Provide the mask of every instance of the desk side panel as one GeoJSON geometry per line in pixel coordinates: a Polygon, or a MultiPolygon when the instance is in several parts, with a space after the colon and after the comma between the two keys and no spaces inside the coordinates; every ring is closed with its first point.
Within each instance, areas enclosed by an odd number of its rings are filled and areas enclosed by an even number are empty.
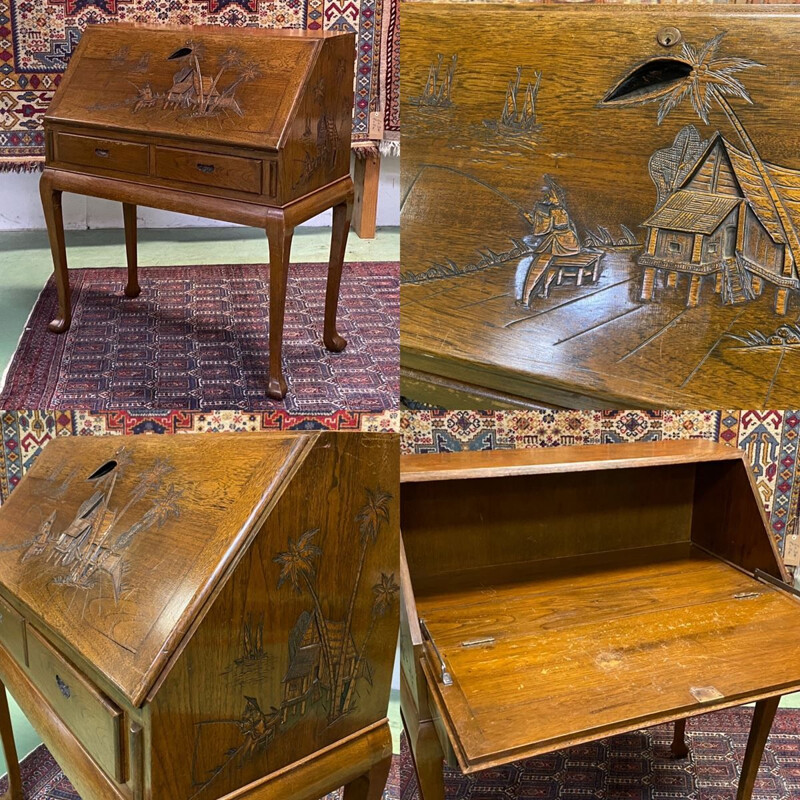
{"type": "Polygon", "coordinates": [[[152,797],[215,799],[304,757],[386,717],[397,638],[399,606],[398,441],[392,434],[322,434],[154,697],[150,707],[152,730],[152,797]]]}
{"type": "Polygon", "coordinates": [[[354,68],[353,54],[355,47],[354,35],[348,34],[320,42],[317,59],[305,82],[286,135],[284,131],[285,146],[282,152],[279,178],[280,196],[283,203],[299,198],[348,174],[350,166],[354,68]]]}
{"type": "Polygon", "coordinates": [[[698,465],[695,495],[695,511],[692,523],[692,542],[701,546],[714,555],[751,573],[758,568],[779,579],[789,581],[788,577],[769,529],[765,512],[748,465],[741,459],[725,462],[712,462],[698,465]]]}

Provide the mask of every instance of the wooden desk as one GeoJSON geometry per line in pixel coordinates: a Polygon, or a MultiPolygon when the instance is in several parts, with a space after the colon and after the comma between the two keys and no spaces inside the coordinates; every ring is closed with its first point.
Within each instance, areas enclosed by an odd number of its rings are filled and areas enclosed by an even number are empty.
{"type": "Polygon", "coordinates": [[[402,567],[402,709],[424,800],[442,800],[442,756],[469,773],[588,741],[673,720],[678,721],[673,753],[685,756],[685,718],[713,710],[758,701],[739,790],[739,800],[749,797],[780,694],[800,689],[800,600],[784,582],[786,575],[769,534],[750,471],[740,451],[720,445],[695,441],[405,457],[401,463],[401,522],[405,552],[402,567]]]}
{"type": "Polygon", "coordinates": [[[353,205],[353,185],[349,173],[355,37],[350,33],[203,27],[187,28],[104,25],[87,28],[45,116],[46,162],[40,185],[59,294],[59,317],[50,323],[50,331],[64,333],[72,321],[61,203],[62,191],[73,192],[123,202],[129,280],[125,292],[130,298],[139,295],[136,248],[136,204],[259,227],[266,231],[270,256],[270,359],[269,396],[280,400],[287,392],[281,361],[284,314],[292,236],[295,226],[333,207],[333,229],[324,320],[324,346],[339,353],[347,344],[335,328],[342,265],[353,205]]]}
{"type": "MultiPolygon", "coordinates": [[[[391,738],[386,717],[397,638],[398,588],[398,437],[389,434],[311,433],[68,438],[51,441],[0,511],[0,677],[84,800],[314,800],[344,784],[346,800],[380,800],[391,761],[391,738]]],[[[10,771],[10,798],[23,800],[7,707],[0,700],[0,732],[10,771]]]]}
{"type": "Polygon", "coordinates": [[[402,153],[401,394],[411,400],[454,408],[772,408],[791,407],[800,377],[800,238],[800,142],[797,135],[798,71],[791,44],[800,33],[798,6],[697,4],[544,6],[536,3],[410,3],[403,3],[402,153]]]}

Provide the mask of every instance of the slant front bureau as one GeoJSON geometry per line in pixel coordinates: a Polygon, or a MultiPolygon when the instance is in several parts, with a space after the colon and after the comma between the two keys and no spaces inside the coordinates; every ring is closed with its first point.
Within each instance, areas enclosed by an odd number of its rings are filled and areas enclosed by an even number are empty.
{"type": "MultiPolygon", "coordinates": [[[[346,800],[380,800],[391,761],[391,738],[386,717],[398,627],[398,445],[390,434],[313,433],[63,438],[49,444],[0,511],[0,676],[84,800],[315,800],[344,784],[346,800]]],[[[11,775],[11,799],[22,800],[7,708],[0,703],[0,729],[11,775]]]]}
{"type": "Polygon", "coordinates": [[[786,582],[747,463],[737,449],[700,441],[656,443],[406,457],[401,466],[402,587],[401,634],[402,664],[401,706],[424,800],[443,800],[442,756],[468,773],[655,724],[676,721],[674,755],[685,756],[685,718],[756,700],[756,708],[739,784],[738,800],[749,799],[780,694],[800,689],[800,600],[786,582]]]}
{"type": "Polygon", "coordinates": [[[165,28],[103,25],[87,27],[45,117],[46,163],[40,187],[53,256],[60,311],[49,330],[60,334],[71,326],[71,304],[61,205],[64,190],[123,202],[129,277],[125,293],[133,298],[139,294],[136,246],[136,204],[265,228],[270,251],[269,396],[280,400],[288,391],[281,367],[282,334],[291,242],[295,226],[329,208],[333,207],[333,230],[325,308],[324,345],[338,353],[347,345],[336,329],[336,313],[344,252],[352,213],[353,187],[349,174],[355,43],[353,33],[199,27],[165,28]]]}

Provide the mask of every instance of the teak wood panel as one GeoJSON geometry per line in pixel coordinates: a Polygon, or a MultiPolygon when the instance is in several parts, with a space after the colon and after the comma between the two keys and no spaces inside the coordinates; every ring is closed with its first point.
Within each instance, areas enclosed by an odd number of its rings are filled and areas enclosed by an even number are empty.
{"type": "Polygon", "coordinates": [[[100,693],[78,669],[69,663],[47,642],[30,627],[28,637],[29,669],[32,680],[52,707],[90,754],[109,776],[121,783],[126,782],[126,772],[123,748],[123,712],[100,693]]]}
{"type": "Polygon", "coordinates": [[[323,434],[305,458],[241,561],[171,666],[169,673],[153,690],[150,705],[152,796],[212,800],[386,718],[398,627],[399,584],[398,441],[394,435],[323,434]],[[338,680],[326,690],[328,648],[338,680]],[[327,634],[317,634],[318,619],[324,619],[327,634]]]}
{"type": "Polygon", "coordinates": [[[434,394],[440,377],[529,401],[576,407],[745,407],[792,404],[800,371],[798,257],[800,134],[795,123],[797,71],[790,44],[800,27],[797,9],[706,6],[555,8],[507,4],[409,3],[403,4],[402,165],[402,365],[434,394]],[[670,59],[674,84],[605,101],[636,68],[655,58],[670,59]],[[686,94],[680,104],[659,107],[644,100],[662,100],[698,64],[701,119],[686,94]],[[707,96],[708,76],[729,67],[732,83],[707,96]],[[528,85],[535,100],[534,116],[525,108],[528,85]],[[667,26],[678,28],[680,39],[660,37],[667,26]]]}
{"type": "Polygon", "coordinates": [[[500,763],[665,720],[800,688],[800,640],[785,634],[800,624],[800,606],[793,598],[699,552],[689,558],[624,568],[612,568],[507,585],[490,584],[451,594],[417,596],[417,611],[424,618],[453,678],[453,686],[443,686],[437,673],[435,657],[429,652],[424,664],[430,687],[453,738],[462,768],[469,772],[500,763]],[[462,643],[494,636],[490,644],[471,646],[462,643]]]}
{"type": "Polygon", "coordinates": [[[548,475],[500,477],[435,482],[403,484],[402,524],[411,574],[416,578],[439,582],[447,573],[473,570],[481,567],[510,565],[649,546],[674,544],[689,541],[695,480],[693,465],[677,465],[624,471],[597,471],[548,475]]]}
{"type": "Polygon", "coordinates": [[[298,103],[295,114],[287,133],[280,169],[281,194],[285,202],[299,197],[349,173],[350,167],[350,134],[352,123],[354,68],[353,52],[355,45],[354,35],[345,35],[331,41],[321,52],[306,81],[308,88],[298,103]]]}
{"type": "Polygon", "coordinates": [[[405,483],[514,475],[525,475],[588,471],[600,469],[608,470],[732,460],[742,460],[742,453],[737,448],[703,439],[590,445],[562,446],[555,448],[541,448],[404,455],[401,459],[401,481],[405,483]]]}
{"type": "Polygon", "coordinates": [[[81,124],[89,122],[102,130],[144,131],[153,134],[275,150],[282,144],[285,128],[303,81],[325,39],[332,34],[248,29],[229,30],[212,26],[176,27],[119,25],[87,27],[71,60],[75,66],[66,73],[66,82],[47,111],[53,121],[81,124]],[[221,115],[212,115],[200,108],[194,114],[182,109],[174,76],[186,66],[200,70],[209,83],[219,74],[215,92],[233,98],[237,107],[226,108],[221,115]],[[177,96],[166,104],[148,101],[148,97],[169,100],[170,91],[177,96]],[[196,52],[180,56],[182,48],[192,48],[191,40],[198,46],[196,52]]]}
{"type": "Polygon", "coordinates": [[[0,535],[6,543],[0,561],[4,593],[42,622],[66,650],[95,667],[119,697],[138,707],[225,568],[231,561],[295,460],[312,439],[307,436],[242,437],[233,433],[214,436],[214,462],[208,462],[208,446],[198,437],[177,437],[172,443],[160,437],[141,437],[133,442],[111,436],[82,440],[77,463],[69,440],[51,442],[4,506],[0,521],[0,535]],[[81,561],[65,563],[51,541],[60,536],[62,543],[77,542],[85,520],[101,519],[116,531],[106,540],[105,566],[87,585],[82,584],[81,561]],[[93,478],[97,470],[115,461],[117,467],[93,478]],[[182,477],[178,483],[169,477],[174,470],[182,477]],[[132,452],[135,456],[135,469],[128,469],[132,452]]]}

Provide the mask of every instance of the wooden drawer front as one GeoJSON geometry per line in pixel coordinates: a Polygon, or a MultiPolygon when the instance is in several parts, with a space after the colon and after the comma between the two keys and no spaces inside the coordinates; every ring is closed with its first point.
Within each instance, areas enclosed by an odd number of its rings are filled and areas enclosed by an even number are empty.
{"type": "Polygon", "coordinates": [[[22,664],[27,664],[25,619],[0,598],[0,641],[17,661],[22,664]]]}
{"type": "Polygon", "coordinates": [[[110,139],[103,139],[63,133],[56,133],[56,160],[72,164],[94,167],[122,172],[146,175],[148,171],[149,160],[148,155],[149,145],[110,139]]]}
{"type": "Polygon", "coordinates": [[[121,783],[125,781],[122,752],[122,727],[124,719],[123,712],[102,694],[81,674],[73,667],[34,630],[29,628],[28,639],[29,670],[33,682],[53,707],[58,715],[104,771],[121,783]]]}
{"type": "Polygon", "coordinates": [[[260,160],[190,151],[165,147],[156,147],[155,168],[156,175],[161,178],[257,194],[261,192],[262,163],[260,160]]]}

